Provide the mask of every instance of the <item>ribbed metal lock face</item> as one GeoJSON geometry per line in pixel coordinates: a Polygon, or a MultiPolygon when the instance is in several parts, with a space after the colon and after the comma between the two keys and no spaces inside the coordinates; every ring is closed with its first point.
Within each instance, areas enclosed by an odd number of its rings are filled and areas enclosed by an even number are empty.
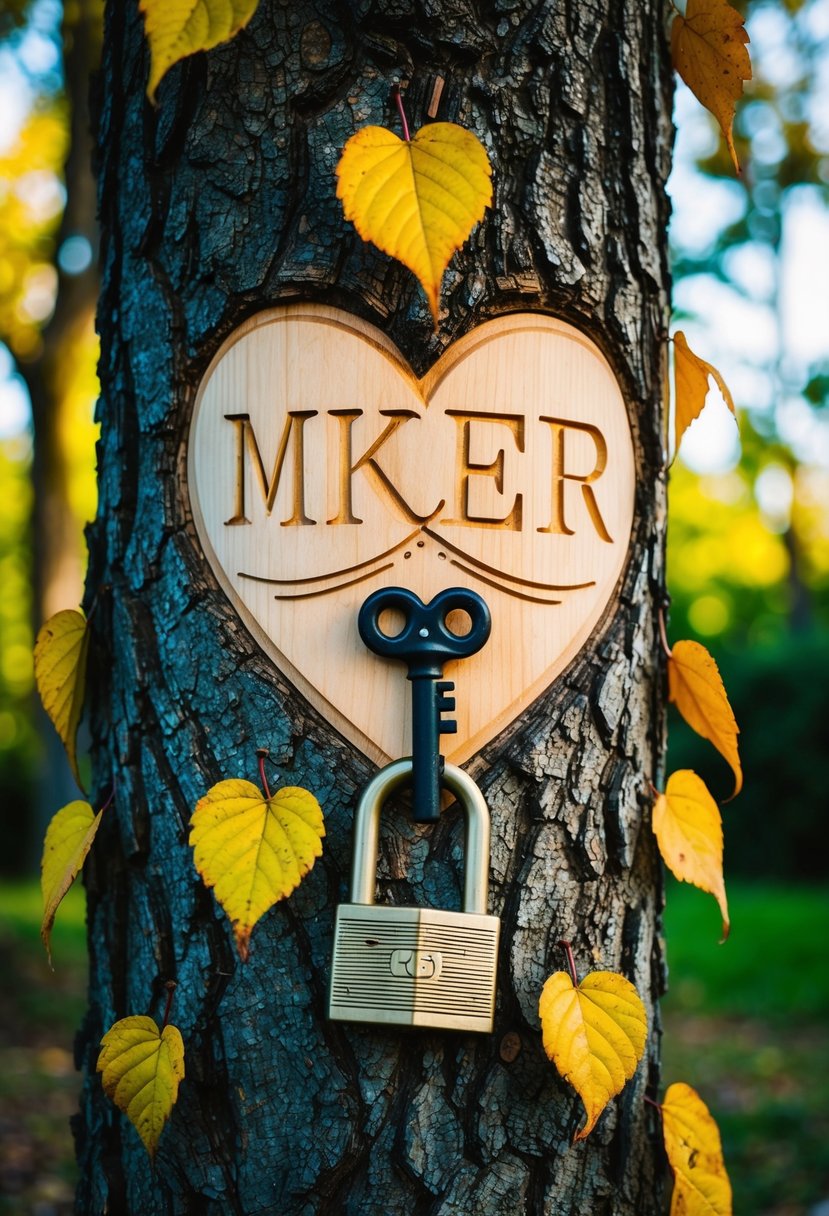
{"type": "Polygon", "coordinates": [[[330,994],[329,1017],[336,1020],[492,1032],[500,919],[493,916],[424,908],[342,904],[337,909],[330,994]]]}

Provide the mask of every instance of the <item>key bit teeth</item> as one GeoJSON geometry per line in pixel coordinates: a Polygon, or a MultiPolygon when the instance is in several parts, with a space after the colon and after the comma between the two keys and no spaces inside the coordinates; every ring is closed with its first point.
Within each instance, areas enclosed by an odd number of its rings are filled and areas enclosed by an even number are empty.
{"type": "Polygon", "coordinates": [[[456,720],[444,720],[440,719],[438,728],[440,734],[453,734],[457,733],[458,727],[456,720]]]}
{"type": "Polygon", "coordinates": [[[442,694],[454,691],[455,687],[454,681],[448,680],[443,680],[435,682],[435,689],[438,694],[442,694]]]}

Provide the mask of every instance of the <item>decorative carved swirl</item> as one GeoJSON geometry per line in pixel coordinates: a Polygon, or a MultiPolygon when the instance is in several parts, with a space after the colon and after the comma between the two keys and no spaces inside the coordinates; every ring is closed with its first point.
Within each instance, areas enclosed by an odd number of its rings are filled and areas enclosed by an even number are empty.
{"type": "Polygon", "coordinates": [[[553,606],[560,604],[561,600],[531,595],[520,589],[525,587],[541,592],[567,592],[585,589],[595,585],[595,580],[574,584],[550,584],[519,577],[482,562],[447,540],[434,530],[424,525],[413,531],[396,545],[373,557],[354,565],[323,574],[293,579],[280,579],[238,571],[238,577],[279,587],[298,587],[321,582],[326,585],[309,591],[277,593],[274,598],[278,600],[299,600],[331,594],[385,572],[397,565],[396,561],[383,563],[386,558],[402,550],[422,533],[438,545],[464,559],[463,562],[450,558],[450,563],[480,581],[516,598],[553,606]],[[365,571],[354,578],[332,582],[357,571],[365,571]]]}

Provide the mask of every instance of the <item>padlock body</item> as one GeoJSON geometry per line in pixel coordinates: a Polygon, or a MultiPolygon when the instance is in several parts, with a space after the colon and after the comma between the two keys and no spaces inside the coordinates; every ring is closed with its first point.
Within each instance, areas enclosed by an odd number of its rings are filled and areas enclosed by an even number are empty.
{"type": "Polygon", "coordinates": [[[329,1017],[334,1020],[490,1032],[493,1026],[500,921],[498,917],[428,908],[343,904],[337,908],[329,999],[329,1017]]]}

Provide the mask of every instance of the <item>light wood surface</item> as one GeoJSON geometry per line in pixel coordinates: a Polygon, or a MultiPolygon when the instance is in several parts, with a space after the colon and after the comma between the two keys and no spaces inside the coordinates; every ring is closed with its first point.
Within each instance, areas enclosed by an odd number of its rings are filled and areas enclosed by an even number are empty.
{"type": "Polygon", "coordinates": [[[421,381],[382,332],[341,311],[316,305],[296,305],[259,313],[236,331],[218,352],[200,386],[189,435],[188,478],[194,521],[208,561],[239,615],[280,670],[337,729],[379,764],[410,753],[410,687],[403,664],[370,654],[357,633],[357,612],[368,594],[383,586],[403,585],[427,601],[448,586],[470,587],[488,601],[493,621],[491,639],[476,656],[447,665],[444,675],[456,683],[458,733],[443,739],[446,759],[461,763],[525,709],[554,679],[590,636],[615,588],[627,554],[633,513],[634,454],[624,401],[613,373],[594,343],[574,328],[540,313],[515,314],[485,323],[452,346],[421,381]]]}

